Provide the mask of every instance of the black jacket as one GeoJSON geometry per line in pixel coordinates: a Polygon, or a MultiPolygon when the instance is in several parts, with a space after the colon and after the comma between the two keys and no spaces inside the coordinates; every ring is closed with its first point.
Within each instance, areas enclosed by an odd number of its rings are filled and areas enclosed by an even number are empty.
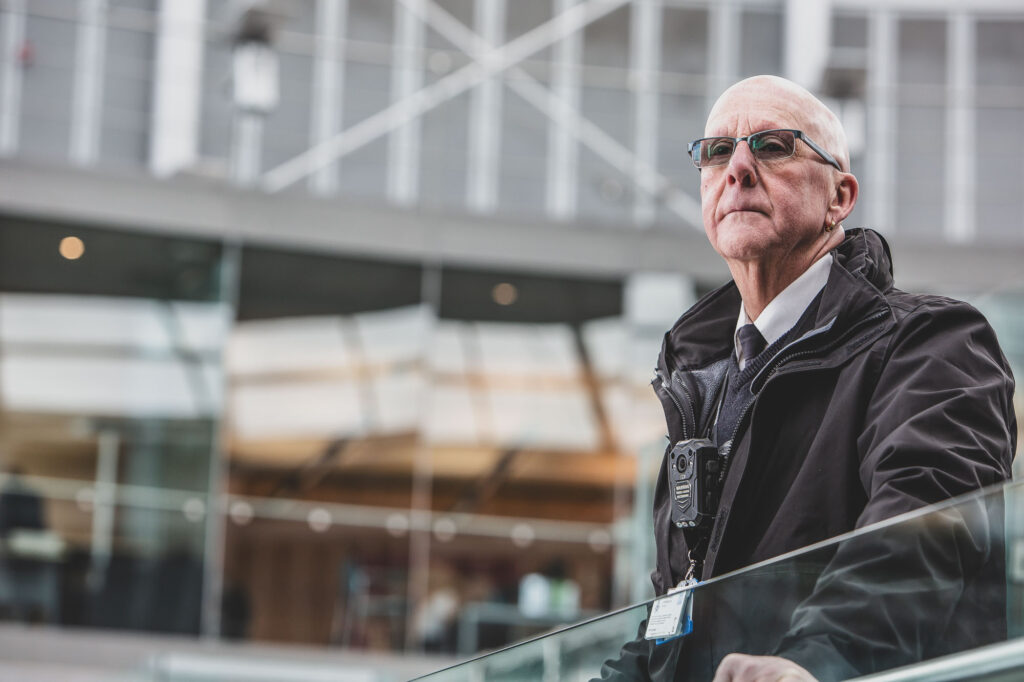
{"type": "MultiPolygon", "coordinates": [[[[1009,479],[1016,438],[1012,375],[993,331],[981,314],[968,304],[943,297],[907,293],[894,288],[888,246],[870,230],[851,230],[839,248],[809,329],[775,355],[751,383],[756,398],[741,419],[741,435],[733,447],[719,508],[700,575],[706,580],[914,509],[1009,479]]],[[[943,542],[956,543],[957,567],[942,567],[955,583],[942,598],[965,601],[966,571],[992,571],[990,529],[977,530],[978,519],[960,519],[939,536],[921,537],[903,530],[846,547],[797,560],[698,592],[693,635],[658,647],[639,638],[602,670],[606,679],[708,679],[722,657],[731,651],[788,656],[825,680],[935,656],[934,639],[949,628],[937,625],[927,633],[916,623],[901,623],[902,612],[863,619],[867,596],[883,594],[887,561],[918,566],[928,574],[943,542]],[[873,569],[835,580],[835,561],[873,569]]],[[[666,334],[653,386],[665,410],[670,444],[703,433],[712,417],[714,397],[732,359],[732,339],[741,300],[732,282],[700,299],[666,334]]],[[[672,527],[665,465],[656,486],[654,515],[658,565],[651,576],[658,596],[685,574],[688,548],[685,533],[672,527]]],[[[871,609],[905,608],[935,591],[935,584],[920,584],[901,600],[875,599],[871,609]]],[[[997,631],[977,633],[978,643],[1000,637],[997,631]]]]}

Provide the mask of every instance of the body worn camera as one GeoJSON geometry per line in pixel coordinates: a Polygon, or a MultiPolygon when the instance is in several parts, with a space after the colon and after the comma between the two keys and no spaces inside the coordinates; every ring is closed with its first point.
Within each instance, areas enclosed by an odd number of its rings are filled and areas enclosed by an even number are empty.
{"type": "Polygon", "coordinates": [[[721,470],[721,462],[717,448],[708,438],[682,440],[675,444],[670,452],[669,459],[669,481],[672,498],[671,520],[678,528],[695,528],[713,523],[719,505],[719,474],[721,470]]]}

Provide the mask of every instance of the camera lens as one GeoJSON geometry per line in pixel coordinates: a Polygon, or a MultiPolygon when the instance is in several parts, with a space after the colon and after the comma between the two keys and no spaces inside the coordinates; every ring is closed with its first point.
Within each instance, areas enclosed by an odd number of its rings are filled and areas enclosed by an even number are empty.
{"type": "Polygon", "coordinates": [[[685,475],[689,467],[692,455],[688,453],[683,453],[678,456],[675,463],[679,473],[685,475]]]}

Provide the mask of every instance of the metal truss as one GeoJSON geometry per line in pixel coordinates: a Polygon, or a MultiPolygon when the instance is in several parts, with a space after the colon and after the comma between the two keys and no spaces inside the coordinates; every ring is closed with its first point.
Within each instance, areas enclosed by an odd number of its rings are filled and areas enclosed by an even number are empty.
{"type": "Polygon", "coordinates": [[[514,40],[495,46],[430,0],[397,0],[401,5],[471,58],[472,62],[434,83],[422,88],[266,173],[261,184],[266,192],[277,192],[377,139],[394,131],[444,103],[506,71],[512,76],[507,82],[510,88],[545,115],[555,124],[635,183],[639,190],[661,201],[690,225],[698,229],[701,223],[699,203],[657,171],[649,160],[641,158],[582,115],[572,103],[550,91],[517,65],[533,54],[570,36],[596,20],[627,4],[630,0],[590,0],[568,8],[551,19],[514,40]]]}
{"type": "MultiPolygon", "coordinates": [[[[700,206],[694,199],[677,188],[654,168],[582,115],[571,103],[551,92],[520,67],[512,66],[508,69],[511,76],[507,83],[510,88],[545,115],[558,126],[634,182],[636,187],[650,195],[664,200],[665,204],[693,227],[702,226],[700,206]]],[[[411,11],[422,11],[421,17],[428,25],[481,65],[495,48],[431,0],[397,0],[411,11]]]]}

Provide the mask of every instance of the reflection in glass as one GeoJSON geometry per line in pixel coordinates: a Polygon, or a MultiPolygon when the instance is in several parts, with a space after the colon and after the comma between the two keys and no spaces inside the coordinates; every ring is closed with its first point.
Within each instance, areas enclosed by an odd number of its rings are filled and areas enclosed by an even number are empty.
{"type": "Polygon", "coordinates": [[[6,219],[0,226],[0,254],[17,260],[0,269],[0,485],[8,486],[0,523],[10,526],[4,533],[2,560],[8,581],[1,600],[0,619],[199,634],[211,455],[223,402],[221,352],[226,340],[230,312],[220,295],[221,248],[206,242],[6,219]]]}
{"type": "Polygon", "coordinates": [[[421,678],[437,682],[482,679],[680,679],[711,679],[721,658],[731,652],[793,656],[823,680],[837,680],[909,666],[899,680],[1011,679],[1023,672],[1020,641],[1022,633],[1022,564],[1024,541],[1024,485],[1017,483],[982,491],[882,522],[829,541],[698,584],[694,589],[694,632],[659,645],[644,639],[645,621],[653,601],[619,611],[421,678]]]}

